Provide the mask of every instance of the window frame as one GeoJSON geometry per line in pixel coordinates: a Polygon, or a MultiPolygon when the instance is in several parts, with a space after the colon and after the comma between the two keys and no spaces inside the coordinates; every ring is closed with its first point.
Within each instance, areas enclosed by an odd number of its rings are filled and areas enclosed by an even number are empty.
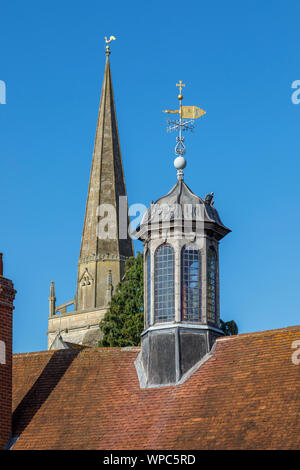
{"type": "Polygon", "coordinates": [[[202,323],[202,252],[198,246],[194,243],[186,243],[181,250],[181,283],[180,287],[181,291],[181,321],[192,323],[202,323]],[[188,252],[197,252],[197,260],[194,255],[190,260],[195,259],[194,262],[187,266],[188,271],[185,271],[185,262],[189,259],[184,255],[188,252]],[[197,293],[198,304],[195,312],[190,311],[196,307],[192,307],[194,294],[195,290],[197,293]],[[198,263],[197,272],[197,280],[191,278],[196,275],[191,270],[191,266],[196,262],[198,263]],[[194,282],[198,283],[196,287],[193,287],[189,284],[194,282]],[[186,284],[184,277],[186,277],[186,284]],[[189,309],[191,305],[191,310],[189,309]]]}
{"type": "Polygon", "coordinates": [[[154,323],[165,323],[174,322],[175,318],[175,252],[173,247],[169,243],[164,243],[156,248],[154,255],[154,323]],[[168,249],[170,253],[161,254],[162,250],[168,249]],[[161,311],[170,311],[164,315],[160,315],[161,311]],[[168,257],[171,258],[171,266],[168,264],[169,260],[168,257]],[[167,259],[158,259],[159,255],[162,258],[163,256],[167,259]],[[168,302],[170,302],[170,306],[166,306],[168,302]],[[161,266],[157,264],[161,262],[161,266]]]}
{"type": "Polygon", "coordinates": [[[146,320],[147,326],[151,326],[151,252],[149,249],[146,254],[146,320]]]}
{"type": "Polygon", "coordinates": [[[215,324],[217,323],[217,314],[218,310],[217,301],[217,283],[218,273],[217,254],[215,249],[213,246],[209,246],[207,253],[207,280],[206,293],[207,299],[206,303],[207,307],[207,322],[215,324]],[[211,291],[210,287],[213,285],[210,282],[211,277],[210,272],[211,267],[209,262],[210,256],[211,252],[214,262],[214,280],[213,278],[214,285],[214,310],[209,306],[213,304],[213,302],[210,302],[211,295],[211,291]]]}

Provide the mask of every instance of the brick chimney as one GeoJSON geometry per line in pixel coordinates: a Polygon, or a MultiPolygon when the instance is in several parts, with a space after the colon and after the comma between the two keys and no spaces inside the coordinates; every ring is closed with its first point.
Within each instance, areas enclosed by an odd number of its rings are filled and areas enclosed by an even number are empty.
{"type": "Polygon", "coordinates": [[[9,439],[11,430],[12,408],[12,323],[13,303],[16,293],[12,281],[3,277],[3,270],[2,253],[0,253],[0,449],[3,449],[6,445],[9,439]]]}

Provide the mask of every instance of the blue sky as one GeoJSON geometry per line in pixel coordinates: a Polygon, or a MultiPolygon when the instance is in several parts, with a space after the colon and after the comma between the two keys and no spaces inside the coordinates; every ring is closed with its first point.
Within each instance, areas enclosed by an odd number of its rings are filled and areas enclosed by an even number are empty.
{"type": "Polygon", "coordinates": [[[185,83],[184,104],[198,105],[208,113],[196,122],[196,131],[186,137],[188,166],[185,171],[185,181],[195,193],[203,197],[208,192],[215,191],[215,203],[224,223],[233,230],[221,243],[221,315],[224,320],[235,319],[241,332],[264,330],[299,324],[299,288],[300,270],[299,237],[300,105],[291,104],[292,82],[300,78],[299,29],[300,2],[266,1],[179,1],[149,2],[59,1],[48,2],[18,1],[5,2],[1,7],[1,56],[0,79],[7,84],[7,103],[0,106],[0,201],[1,212],[0,251],[4,252],[5,275],[13,280],[17,291],[14,316],[14,352],[46,350],[49,283],[55,279],[57,303],[73,299],[76,286],[76,272],[105,58],[103,37],[112,34],[119,38],[112,44],[111,67],[129,202],[147,204],[168,192],[177,179],[173,165],[174,135],[165,134],[166,117],[160,110],[177,106],[175,83],[180,79],[185,83]]]}

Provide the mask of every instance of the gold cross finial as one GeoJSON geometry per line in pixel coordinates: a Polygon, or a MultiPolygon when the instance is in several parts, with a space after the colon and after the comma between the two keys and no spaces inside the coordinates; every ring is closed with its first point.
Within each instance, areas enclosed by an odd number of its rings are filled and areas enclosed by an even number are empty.
{"type": "Polygon", "coordinates": [[[178,84],[175,85],[179,87],[179,92],[181,95],[182,87],[185,87],[185,83],[184,85],[181,80],[180,80],[178,84]]]}

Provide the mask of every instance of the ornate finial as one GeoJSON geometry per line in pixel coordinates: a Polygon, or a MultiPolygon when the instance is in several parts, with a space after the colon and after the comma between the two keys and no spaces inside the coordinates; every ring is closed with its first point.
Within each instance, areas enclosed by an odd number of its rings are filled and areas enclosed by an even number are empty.
{"type": "Polygon", "coordinates": [[[183,97],[181,93],[182,89],[182,87],[185,87],[185,83],[184,85],[181,80],[180,80],[178,84],[175,85],[178,87],[179,87],[179,92],[178,99],[181,100],[183,99],[183,97]]]}
{"type": "Polygon", "coordinates": [[[112,36],[111,35],[109,39],[106,38],[108,37],[105,37],[106,49],[105,54],[106,52],[107,57],[109,55],[111,51],[110,52],[110,48],[109,44],[110,44],[112,40],[116,40],[116,37],[112,36]]]}
{"type": "Polygon", "coordinates": [[[177,143],[175,147],[175,153],[177,156],[174,161],[174,165],[177,170],[177,175],[178,179],[183,179],[183,170],[186,165],[186,160],[183,156],[186,151],[184,144],[184,137],[182,137],[182,131],[193,130],[194,128],[194,120],[200,117],[206,113],[205,111],[198,107],[194,106],[182,106],[182,102],[183,96],[181,93],[183,87],[185,87],[181,80],[176,85],[179,89],[179,93],[178,97],[179,103],[179,110],[164,110],[163,113],[175,114],[179,114],[179,119],[166,121],[168,124],[167,131],[170,132],[174,130],[179,130],[179,134],[176,138],[177,143]]]}

